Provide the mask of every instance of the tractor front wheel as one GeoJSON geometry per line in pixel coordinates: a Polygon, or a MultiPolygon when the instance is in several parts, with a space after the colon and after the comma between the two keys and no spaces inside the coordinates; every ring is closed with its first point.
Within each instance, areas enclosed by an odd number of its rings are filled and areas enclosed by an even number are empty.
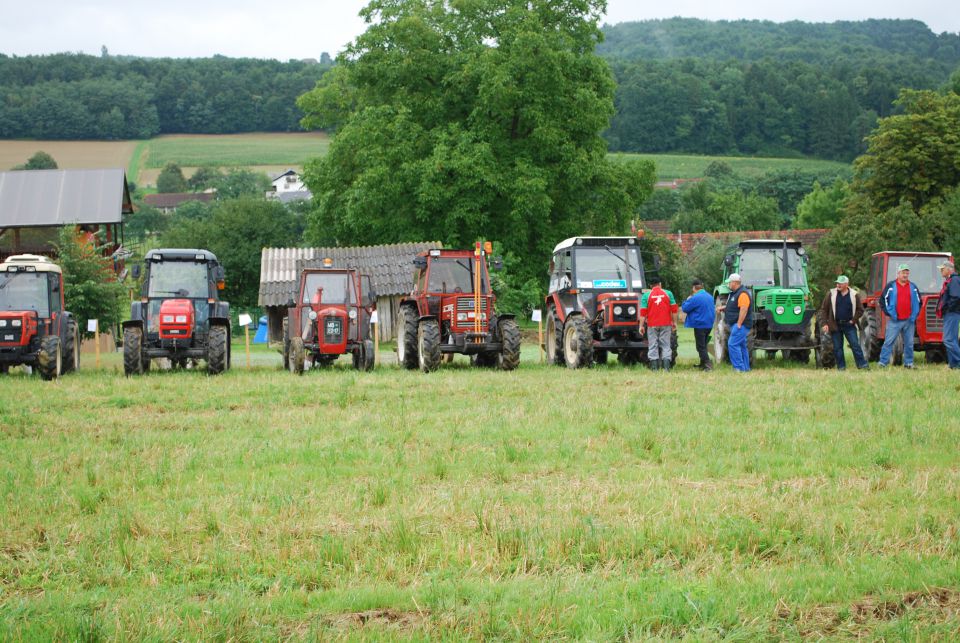
{"type": "Polygon", "coordinates": [[[545,344],[546,360],[548,364],[559,365],[564,364],[563,345],[563,340],[561,330],[561,324],[558,314],[553,306],[548,306],[546,314],[546,331],[544,339],[545,344]]]}
{"type": "Polygon", "coordinates": [[[208,343],[207,350],[207,372],[212,375],[224,373],[229,367],[229,338],[228,329],[224,326],[212,326],[209,330],[207,339],[208,343]]]}
{"type": "Polygon", "coordinates": [[[38,358],[38,369],[42,378],[49,381],[59,378],[62,372],[63,363],[62,352],[62,345],[60,337],[51,335],[43,338],[41,342],[41,346],[38,358]]]}
{"type": "Polygon", "coordinates": [[[592,334],[587,320],[580,314],[575,314],[568,317],[563,334],[563,354],[567,366],[572,369],[592,367],[593,357],[592,334]]]}
{"type": "Polygon", "coordinates": [[[518,367],[520,360],[520,348],[521,340],[520,331],[517,322],[513,319],[500,319],[498,325],[500,337],[502,345],[502,349],[498,356],[497,365],[502,370],[513,370],[518,367]]]}
{"type": "Polygon", "coordinates": [[[124,372],[126,376],[137,375],[144,373],[144,359],[142,351],[143,345],[143,337],[141,328],[131,327],[123,330],[123,354],[124,372]]]}
{"type": "Polygon", "coordinates": [[[374,363],[374,346],[372,340],[364,340],[360,346],[353,352],[352,357],[353,368],[362,371],[368,371],[372,370],[374,363]]]}
{"type": "Polygon", "coordinates": [[[816,367],[829,369],[836,367],[836,360],[833,351],[833,342],[830,334],[822,332],[823,323],[819,314],[818,314],[815,321],[816,325],[815,338],[817,346],[816,353],[816,367]]]}
{"type": "Polygon", "coordinates": [[[289,369],[290,342],[288,335],[288,329],[289,323],[287,318],[284,318],[282,322],[282,366],[284,370],[289,369]]]}
{"type": "Polygon", "coordinates": [[[72,319],[68,323],[67,330],[63,346],[63,372],[68,373],[79,369],[80,358],[79,351],[79,335],[76,321],[72,319]]]}
{"type": "Polygon", "coordinates": [[[878,361],[882,347],[883,341],[879,336],[880,328],[880,323],[879,312],[875,309],[867,309],[864,314],[861,322],[860,331],[860,342],[864,355],[868,361],[874,362],[878,361]]]}
{"type": "Polygon", "coordinates": [[[426,373],[436,370],[439,367],[441,358],[440,347],[440,332],[438,324],[435,319],[427,319],[420,321],[418,326],[417,341],[417,349],[419,366],[420,370],[426,373]]]}
{"type": "Polygon", "coordinates": [[[417,346],[418,338],[418,315],[415,307],[409,305],[401,306],[398,316],[397,325],[398,334],[397,343],[397,354],[398,362],[403,368],[410,369],[417,368],[418,364],[417,346]]]}
{"type": "Polygon", "coordinates": [[[305,349],[303,339],[299,337],[290,338],[289,346],[288,369],[295,374],[300,375],[304,372],[305,356],[305,349]]]}

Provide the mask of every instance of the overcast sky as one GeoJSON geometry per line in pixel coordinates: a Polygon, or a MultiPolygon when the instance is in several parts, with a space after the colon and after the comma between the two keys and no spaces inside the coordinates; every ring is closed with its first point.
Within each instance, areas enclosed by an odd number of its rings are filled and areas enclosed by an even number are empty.
{"type": "MultiPolygon", "coordinates": [[[[203,57],[219,54],[231,57],[273,58],[282,60],[320,57],[322,51],[334,55],[364,29],[358,14],[365,0],[313,1],[290,3],[243,0],[164,0],[119,2],[115,0],[46,0],[38,5],[4,0],[3,17],[0,27],[0,53],[15,55],[42,54],[67,51],[99,54],[102,45],[106,45],[111,54],[156,57],[203,57]]],[[[724,2],[693,0],[654,3],[635,0],[608,0],[607,23],[678,16],[711,19],[762,19],[780,22],[794,20],[821,22],[875,18],[908,18],[922,20],[935,32],[960,32],[960,3],[955,0],[847,0],[806,0],[802,2],[782,2],[775,0],[728,0],[724,2]]]]}

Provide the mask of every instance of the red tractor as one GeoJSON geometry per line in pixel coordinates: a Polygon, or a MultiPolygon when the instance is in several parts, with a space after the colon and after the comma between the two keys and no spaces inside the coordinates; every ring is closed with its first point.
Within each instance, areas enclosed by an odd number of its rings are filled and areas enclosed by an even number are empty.
{"type": "MultiPolygon", "coordinates": [[[[325,267],[317,269],[306,269],[301,273],[297,301],[289,308],[287,317],[283,323],[283,365],[293,373],[303,374],[308,356],[314,366],[331,365],[341,354],[352,353],[354,369],[368,371],[373,368],[375,359],[374,344],[371,338],[371,315],[376,306],[376,295],[369,276],[360,274],[356,269],[336,269],[325,267]]],[[[328,258],[323,264],[330,267],[332,263],[328,258]]]]}
{"type": "Polygon", "coordinates": [[[451,361],[454,354],[468,354],[475,365],[514,370],[520,363],[520,330],[513,315],[496,313],[494,309],[495,299],[490,286],[487,257],[491,250],[489,243],[482,248],[478,241],[474,250],[432,250],[421,253],[414,259],[416,270],[413,292],[401,301],[397,322],[398,335],[397,350],[398,362],[407,369],[420,368],[424,373],[437,369],[444,355],[451,361]]]}
{"type": "Polygon", "coordinates": [[[63,281],[61,268],[45,257],[34,255],[15,255],[0,264],[0,373],[7,373],[11,366],[22,365],[35,366],[44,380],[54,380],[64,373],[79,369],[79,335],[76,322],[72,314],[64,310],[63,281]]]}
{"type": "MultiPolygon", "coordinates": [[[[946,352],[943,343],[943,320],[936,317],[936,310],[943,279],[937,266],[945,260],[953,260],[950,253],[938,252],[882,251],[873,255],[867,286],[863,294],[865,311],[860,323],[860,338],[864,353],[869,361],[878,361],[885,336],[887,317],[882,311],[882,304],[879,300],[887,283],[897,278],[897,265],[906,263],[910,268],[910,279],[917,287],[921,295],[921,311],[916,321],[914,343],[914,350],[926,352],[926,362],[935,363],[946,361],[946,352]]],[[[898,339],[893,347],[893,364],[902,364],[903,349],[902,339],[898,339]]]]}

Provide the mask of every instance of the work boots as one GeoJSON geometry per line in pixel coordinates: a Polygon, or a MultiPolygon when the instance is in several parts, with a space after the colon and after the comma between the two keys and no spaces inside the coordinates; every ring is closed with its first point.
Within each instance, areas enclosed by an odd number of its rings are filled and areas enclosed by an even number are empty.
{"type": "Polygon", "coordinates": [[[671,369],[671,360],[661,360],[662,368],[665,371],[670,371],[671,369]]]}

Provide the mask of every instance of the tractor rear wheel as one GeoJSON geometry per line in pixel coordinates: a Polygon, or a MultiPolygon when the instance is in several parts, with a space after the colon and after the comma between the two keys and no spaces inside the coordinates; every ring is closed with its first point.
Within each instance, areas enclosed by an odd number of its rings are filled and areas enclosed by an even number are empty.
{"type": "Polygon", "coordinates": [[[564,326],[563,339],[563,356],[568,367],[574,369],[592,367],[593,357],[592,334],[588,323],[580,313],[569,316],[564,326]]]}
{"type": "Polygon", "coordinates": [[[880,326],[879,312],[875,309],[867,309],[864,313],[861,323],[860,334],[860,339],[861,347],[867,360],[874,362],[878,361],[882,347],[883,341],[879,336],[880,326]]]}
{"type": "Polygon", "coordinates": [[[520,351],[521,337],[519,328],[517,322],[513,319],[500,319],[498,325],[500,340],[502,344],[502,349],[498,356],[497,365],[501,370],[513,370],[518,367],[520,360],[520,351]]]}
{"type": "Polygon", "coordinates": [[[289,345],[288,369],[295,374],[300,375],[304,372],[305,356],[305,349],[303,339],[299,337],[290,338],[289,345]]]}
{"type": "Polygon", "coordinates": [[[925,363],[935,364],[944,363],[947,361],[947,357],[945,348],[928,348],[925,353],[925,363]]]}
{"type": "Polygon", "coordinates": [[[222,373],[229,368],[228,356],[229,352],[229,335],[225,326],[212,326],[209,330],[207,338],[208,343],[207,350],[207,370],[209,374],[213,375],[222,373]]]}
{"type": "Polygon", "coordinates": [[[68,322],[66,336],[63,345],[63,372],[68,373],[79,369],[80,358],[79,353],[79,335],[76,321],[72,319],[68,322]]]}
{"type": "Polygon", "coordinates": [[[40,351],[38,357],[38,369],[43,380],[53,380],[58,378],[62,373],[63,361],[61,340],[58,336],[50,335],[44,337],[41,341],[40,351]]]}
{"type": "Polygon", "coordinates": [[[364,340],[352,354],[352,363],[354,369],[362,371],[368,371],[372,370],[374,362],[374,346],[372,340],[364,340]]]}
{"type": "Polygon", "coordinates": [[[412,306],[406,305],[400,308],[397,321],[398,336],[397,341],[397,352],[398,362],[403,368],[410,369],[416,368],[418,364],[417,346],[418,328],[418,317],[416,309],[412,306]]]}
{"type": "Polygon", "coordinates": [[[439,367],[441,355],[440,350],[440,336],[439,325],[435,319],[424,319],[418,324],[417,343],[417,351],[420,370],[426,373],[436,370],[439,367]]]}
{"type": "Polygon", "coordinates": [[[564,365],[563,344],[563,340],[561,330],[561,324],[558,314],[553,306],[548,306],[546,317],[546,331],[544,339],[545,344],[546,360],[547,364],[560,365],[564,365]]]}
{"type": "Polygon", "coordinates": [[[288,324],[289,326],[288,318],[284,318],[282,322],[282,366],[284,370],[288,369],[289,367],[290,341],[288,337],[288,324]]]}
{"type": "Polygon", "coordinates": [[[142,351],[143,345],[143,337],[141,328],[131,327],[123,330],[123,354],[124,372],[126,376],[137,375],[141,374],[145,371],[143,363],[144,359],[142,351]]]}

